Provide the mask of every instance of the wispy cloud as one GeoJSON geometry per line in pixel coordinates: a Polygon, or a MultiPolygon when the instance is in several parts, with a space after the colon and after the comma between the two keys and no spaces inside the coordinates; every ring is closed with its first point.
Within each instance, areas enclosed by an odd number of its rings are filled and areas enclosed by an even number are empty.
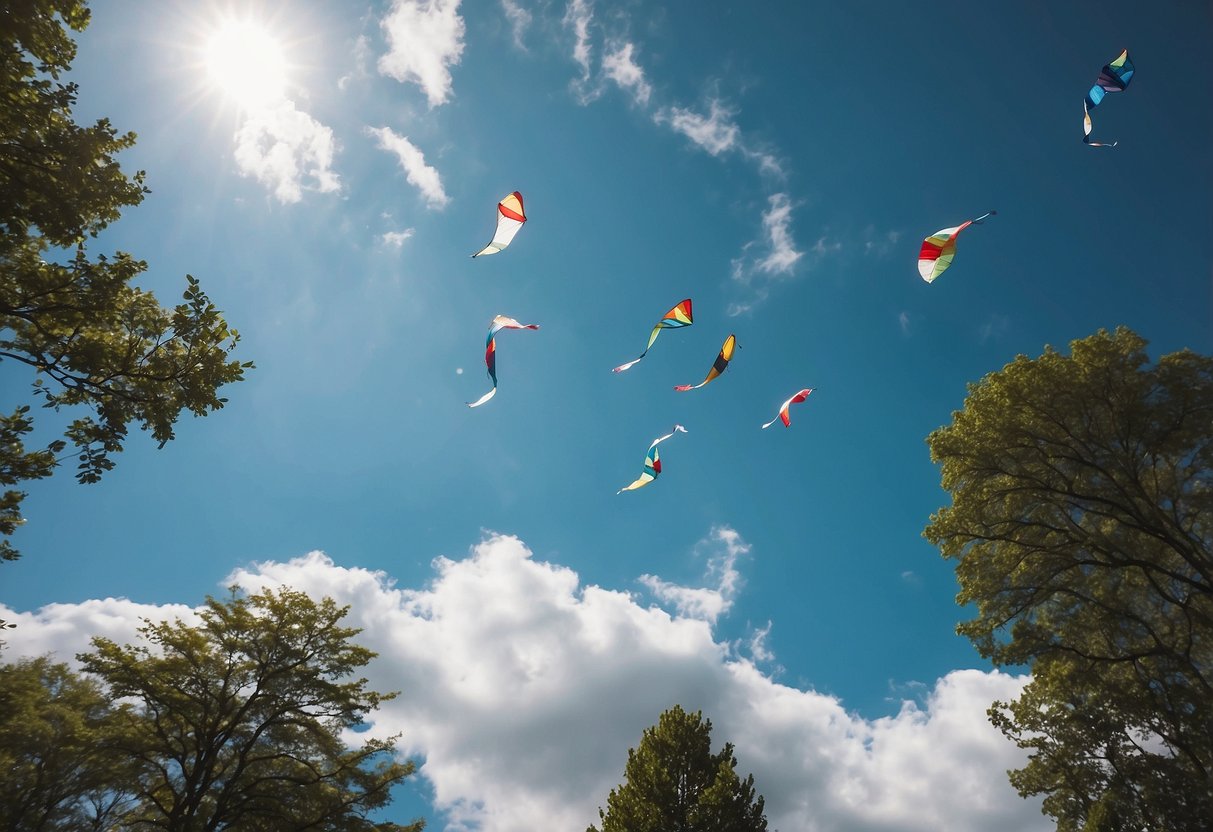
{"type": "Polygon", "coordinates": [[[386,232],[380,237],[384,245],[398,249],[402,247],[404,242],[412,237],[416,230],[412,228],[408,228],[400,231],[392,231],[386,232]]]}
{"type": "Polygon", "coordinates": [[[873,226],[869,225],[864,231],[864,254],[869,256],[882,257],[887,256],[894,248],[900,240],[901,232],[897,230],[891,230],[881,233],[877,232],[873,226]]]}
{"type": "Polygon", "coordinates": [[[531,25],[533,17],[531,12],[522,6],[515,0],[501,0],[502,9],[511,27],[512,35],[515,44],[519,49],[526,50],[524,39],[527,30],[531,25]]]}
{"type": "Polygon", "coordinates": [[[898,320],[900,329],[903,335],[909,336],[911,331],[911,319],[909,313],[903,309],[898,316],[898,320]]]}
{"type": "Polygon", "coordinates": [[[572,30],[574,38],[573,51],[573,58],[580,68],[581,74],[572,84],[573,89],[584,104],[598,96],[590,87],[591,69],[591,53],[589,29],[593,16],[592,5],[586,0],[569,0],[563,20],[565,28],[572,30]]]}
{"type": "Polygon", "coordinates": [[[636,62],[633,56],[635,45],[630,42],[617,42],[609,45],[604,54],[602,63],[605,76],[624,90],[630,92],[634,102],[641,107],[648,105],[652,92],[652,88],[645,78],[644,71],[636,62]]]}
{"type": "MultiPolygon", "coordinates": [[[[766,299],[770,282],[790,278],[806,253],[798,249],[791,230],[793,203],[786,193],[777,193],[768,196],[768,207],[762,216],[763,237],[746,244],[741,253],[732,263],[732,277],[735,282],[751,290],[752,294],[748,300],[737,300],[728,305],[727,315],[734,316],[749,312],[752,308],[766,299]]],[[[814,245],[811,251],[818,256],[839,250],[841,244],[828,242],[823,236],[814,245]]]]}
{"type": "Polygon", "coordinates": [[[1000,338],[1009,330],[1010,324],[1010,317],[995,313],[979,326],[978,331],[979,341],[984,344],[990,340],[1000,338]]]}
{"type": "Polygon", "coordinates": [[[277,105],[259,110],[248,117],[236,132],[234,158],[241,175],[250,176],[267,186],[279,201],[285,204],[301,201],[303,191],[334,192],[340,189],[339,178],[332,168],[336,145],[332,130],[305,112],[298,110],[293,101],[281,101],[277,105]]]}
{"type": "MultiPolygon", "coordinates": [[[[756,273],[769,276],[781,276],[790,274],[799,260],[804,256],[804,252],[798,250],[791,233],[793,203],[786,193],[776,193],[768,197],[768,208],[762,216],[763,240],[763,253],[756,257],[745,252],[733,262],[733,279],[747,284],[756,273]]],[[[759,240],[746,245],[747,251],[759,244],[759,240]]],[[[824,238],[817,243],[822,244],[824,238]]]]}
{"type": "Polygon", "coordinates": [[[717,156],[737,146],[740,135],[740,129],[733,119],[735,112],[727,107],[718,99],[713,98],[709,103],[709,113],[705,115],[686,109],[675,107],[666,108],[658,111],[654,118],[659,124],[666,124],[712,155],[717,156]]]}
{"type": "Polygon", "coordinates": [[[658,600],[672,604],[679,616],[701,619],[714,624],[719,617],[730,609],[741,585],[741,576],[735,565],[738,557],[749,552],[750,547],[733,528],[726,527],[715,527],[707,540],[700,542],[699,546],[712,545],[718,550],[708,558],[705,581],[714,582],[714,587],[688,587],[666,581],[654,575],[644,574],[638,581],[646,586],[658,600]]]}
{"type": "Polygon", "coordinates": [[[388,127],[372,128],[368,127],[365,132],[377,138],[379,148],[395,153],[406,175],[407,181],[421,192],[430,208],[442,208],[450,201],[444,190],[439,172],[434,168],[426,164],[423,153],[404,136],[397,134],[388,127]]]}
{"type": "Polygon", "coordinates": [[[425,92],[431,108],[440,105],[449,99],[452,89],[452,78],[449,67],[459,64],[464,46],[465,23],[459,13],[460,0],[394,0],[392,7],[380,23],[388,42],[388,52],[378,60],[378,71],[403,83],[415,83],[425,92]]]}
{"type": "Polygon", "coordinates": [[[369,38],[365,35],[360,35],[354,43],[353,52],[354,65],[350,72],[340,78],[337,83],[338,90],[345,90],[353,80],[369,77],[368,67],[371,56],[371,48],[369,38]]]}
{"type": "Polygon", "coordinates": [[[756,629],[751,635],[748,641],[748,651],[752,659],[756,662],[764,663],[772,661],[775,657],[773,652],[767,646],[767,640],[770,635],[773,624],[769,619],[764,627],[756,629]]]}
{"type": "MultiPolygon", "coordinates": [[[[627,750],[672,702],[704,713],[714,722],[713,742],[734,742],[740,773],[753,773],[772,830],[923,832],[957,829],[990,832],[1045,832],[1053,827],[1040,813],[1040,799],[1022,800],[1006,780],[1006,769],[1023,767],[1027,755],[988,723],[985,712],[992,701],[1014,699],[1028,679],[994,671],[956,670],[935,681],[891,716],[866,720],[833,697],[781,684],[716,636],[709,622],[638,604],[630,594],[581,583],[573,569],[537,560],[517,538],[493,535],[460,560],[436,559],[432,578],[420,588],[401,588],[385,573],[339,565],[318,551],[286,562],[262,562],[235,571],[221,583],[251,590],[286,585],[350,608],[345,625],[362,629],[356,640],[380,655],[364,671],[373,690],[402,692],[368,717],[368,737],[400,735],[401,751],[425,760],[418,774],[433,788],[436,828],[490,832],[587,828],[618,778],[627,750]]],[[[30,614],[0,607],[0,616],[19,625],[7,635],[6,660],[53,651],[69,663],[95,633],[128,642],[145,618],[190,617],[190,610],[110,600],[48,606],[30,614]]],[[[712,539],[723,555],[741,542],[712,539]]]]}

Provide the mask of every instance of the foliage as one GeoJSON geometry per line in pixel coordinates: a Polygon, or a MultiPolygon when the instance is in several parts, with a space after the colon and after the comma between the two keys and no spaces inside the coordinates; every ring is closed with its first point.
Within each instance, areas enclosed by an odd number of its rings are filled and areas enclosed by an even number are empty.
{"type": "MultiPolygon", "coordinates": [[[[75,124],[72,115],[78,86],[58,80],[76,55],[70,32],[86,28],[90,13],[84,0],[16,0],[0,12],[0,355],[34,369],[33,399],[49,409],[81,408],[92,412],[72,420],[61,438],[42,449],[26,450],[25,438],[35,429],[28,404],[0,416],[0,487],[51,476],[69,443],[78,461],[77,480],[93,483],[114,465],[111,455],[121,451],[130,423],[137,423],[162,445],[173,438],[173,425],[183,409],[200,416],[224,406],[217,388],[240,379],[251,364],[228,359],[240,338],[189,274],[182,304],[164,309],[151,293],[130,285],[148,266],[125,253],[89,258],[84,243],[119,217],[122,208],[139,204],[147,192],[142,170],[128,179],[113,156],[134,144],[134,133],[119,134],[105,118],[88,127],[75,124]]],[[[19,523],[23,491],[8,488],[0,498],[0,534],[11,535],[19,523]]],[[[0,561],[19,556],[9,542],[0,540],[0,561]]]]}
{"type": "Polygon", "coordinates": [[[391,788],[414,771],[414,764],[395,761],[394,740],[370,740],[351,750],[345,743],[366,714],[394,695],[367,690],[367,679],[352,676],[376,654],[349,641],[359,630],[339,626],[348,609],[337,607],[330,598],[317,603],[302,593],[283,588],[246,597],[235,593],[225,603],[209,598],[196,627],[178,621],[145,624],[140,646],[120,646],[105,638],[93,639],[94,652],[79,656],[84,668],[104,681],[112,696],[135,703],[123,715],[110,753],[136,761],[134,805],[124,818],[123,826],[182,832],[216,829],[245,830],[421,830],[421,822],[406,827],[370,821],[365,815],[388,804],[391,788]]]}
{"type": "Polygon", "coordinates": [[[108,828],[123,808],[129,793],[123,789],[128,772],[121,758],[112,758],[105,750],[116,712],[98,684],[71,672],[68,666],[40,658],[0,666],[0,770],[5,774],[0,780],[0,827],[9,832],[39,832],[43,830],[108,828]]]}
{"type": "Polygon", "coordinates": [[[970,387],[963,411],[927,439],[953,503],[935,514],[923,534],[957,563],[960,605],[976,604],[977,616],[957,629],[1000,666],[1030,664],[1033,678],[1017,702],[994,704],[990,719],[1031,754],[1028,765],[1010,776],[1022,795],[1045,794],[1044,808],[1063,830],[1206,829],[1213,812],[1213,359],[1184,350],[1165,356],[1150,366],[1143,338],[1124,328],[1073,342],[1069,358],[1049,349],[1038,359],[1022,357],[970,387]]]}
{"type": "MultiPolygon", "coordinates": [[[[763,810],[764,798],[755,795],[752,774],[740,781],[735,770],[737,763],[729,743],[717,754],[711,754],[710,737],[711,721],[702,719],[700,711],[689,715],[679,705],[661,714],[658,725],[645,730],[638,748],[629,750],[625,773],[626,782],[609,793],[606,812],[600,809],[601,832],[765,832],[767,825],[763,810]]],[[[592,825],[586,832],[599,832],[592,825]]]]}

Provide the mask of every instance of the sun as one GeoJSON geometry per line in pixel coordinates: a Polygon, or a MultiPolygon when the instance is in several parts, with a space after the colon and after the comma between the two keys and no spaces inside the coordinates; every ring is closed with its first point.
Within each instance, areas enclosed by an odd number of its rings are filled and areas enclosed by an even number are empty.
{"type": "Polygon", "coordinates": [[[204,62],[208,79],[221,93],[246,109],[258,109],[273,105],[285,97],[287,78],[287,67],[281,45],[263,25],[249,20],[229,19],[219,23],[207,39],[204,48],[204,62]]]}

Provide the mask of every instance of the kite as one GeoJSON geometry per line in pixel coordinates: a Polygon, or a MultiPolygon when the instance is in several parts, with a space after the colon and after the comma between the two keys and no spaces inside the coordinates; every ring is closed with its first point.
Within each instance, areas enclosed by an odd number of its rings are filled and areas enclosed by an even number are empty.
{"type": "Polygon", "coordinates": [[[501,329],[524,329],[535,330],[539,329],[538,325],[531,324],[525,325],[509,317],[498,315],[493,319],[487,336],[485,358],[488,373],[493,383],[492,389],[475,402],[466,403],[473,408],[482,405],[494,396],[497,389],[497,380],[495,364],[495,336],[501,329]]]}
{"type": "Polygon", "coordinates": [[[485,248],[470,256],[475,257],[494,254],[504,250],[511,242],[522,226],[526,221],[521,193],[516,191],[501,199],[497,207],[497,224],[494,236],[485,248]]]}
{"type": "Polygon", "coordinates": [[[950,266],[955,255],[957,236],[970,225],[982,223],[988,216],[996,215],[997,211],[990,211],[982,216],[966,222],[959,226],[943,229],[924,239],[919,255],[918,268],[921,276],[926,282],[931,283],[950,266]]]}
{"type": "Polygon", "coordinates": [[[731,334],[726,339],[719,354],[704,381],[697,385],[679,385],[674,387],[676,391],[683,392],[702,387],[722,374],[732,359],[735,346],[735,336],[731,334]]]}
{"type": "Polygon", "coordinates": [[[807,388],[799,391],[792,397],[785,401],[781,407],[777,416],[767,423],[762,425],[763,429],[769,428],[778,420],[782,420],[785,427],[790,427],[790,422],[789,409],[792,404],[804,402],[814,390],[814,388],[807,388]]]}
{"type": "Polygon", "coordinates": [[[1125,91],[1132,78],[1135,70],[1126,48],[1115,60],[1104,66],[1095,84],[1091,88],[1084,101],[1084,143],[1094,147],[1115,147],[1117,143],[1094,142],[1090,138],[1092,124],[1089,111],[1099,105],[1107,93],[1125,91]]]}
{"type": "Polygon", "coordinates": [[[643,359],[663,328],[679,328],[693,324],[692,315],[692,302],[689,298],[682,301],[668,311],[665,315],[653,328],[645,349],[638,358],[612,369],[613,373],[620,373],[630,368],[643,359]]]}
{"type": "Polygon", "coordinates": [[[648,448],[642,473],[635,481],[619,490],[616,494],[640,488],[655,480],[662,471],[662,467],[657,446],[662,442],[672,437],[677,432],[687,433],[686,429],[680,425],[676,424],[671,432],[654,440],[648,448]]]}

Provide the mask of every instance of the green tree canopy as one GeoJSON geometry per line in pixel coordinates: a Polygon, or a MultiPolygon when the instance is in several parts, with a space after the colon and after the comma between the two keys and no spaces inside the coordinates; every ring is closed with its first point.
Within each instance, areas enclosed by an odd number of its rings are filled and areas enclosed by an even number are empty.
{"type": "MultiPolygon", "coordinates": [[[[646,729],[637,748],[629,750],[625,773],[626,782],[610,792],[605,812],[600,809],[601,832],[763,832],[767,829],[763,798],[755,795],[752,775],[739,780],[732,745],[728,743],[716,754],[711,753],[711,723],[698,712],[688,714],[678,705],[660,715],[657,726],[646,729]]],[[[586,832],[599,832],[598,827],[590,826],[586,832]]]]}
{"type": "Polygon", "coordinates": [[[369,820],[367,815],[390,802],[390,789],[414,771],[414,764],[396,761],[393,740],[371,740],[351,749],[344,741],[368,713],[393,696],[367,689],[367,679],[353,676],[376,654],[350,641],[360,631],[339,625],[349,608],[338,608],[330,598],[317,603],[302,593],[282,588],[244,597],[235,593],[225,603],[209,598],[196,627],[180,622],[147,623],[141,630],[142,644],[122,646],[103,638],[93,639],[94,651],[79,656],[84,669],[104,681],[111,696],[134,703],[123,712],[107,750],[112,756],[135,761],[133,806],[124,814],[121,826],[183,832],[206,830],[317,830],[418,832],[421,822],[406,826],[369,820]]]}
{"type": "Polygon", "coordinates": [[[39,658],[0,665],[0,793],[0,829],[10,832],[51,832],[55,830],[110,829],[129,798],[126,760],[105,753],[117,712],[99,684],[72,672],[66,665],[39,658]]]}
{"type": "MultiPolygon", "coordinates": [[[[82,31],[90,21],[85,0],[13,0],[0,9],[0,358],[31,367],[33,389],[28,399],[53,410],[87,411],[67,424],[63,438],[29,451],[24,442],[34,427],[28,403],[0,416],[0,488],[51,475],[70,444],[80,482],[95,482],[114,465],[111,455],[121,451],[130,425],[134,422],[162,445],[174,437],[173,426],[183,410],[202,416],[224,405],[217,388],[240,379],[251,365],[229,358],[239,339],[193,277],[188,275],[182,304],[164,309],[151,293],[130,285],[148,266],[123,252],[89,258],[84,245],[127,207],[139,204],[147,192],[142,170],[127,178],[113,156],[134,144],[134,133],[119,134],[106,118],[86,127],[75,123],[72,114],[78,87],[60,80],[76,55],[70,30],[82,31]]],[[[9,536],[23,520],[18,509],[25,493],[11,487],[0,496],[0,535],[9,536]]],[[[19,556],[8,541],[0,541],[0,561],[19,556]]]]}
{"type": "Polygon", "coordinates": [[[1074,341],[1068,357],[1050,349],[1034,360],[1023,356],[971,386],[962,411],[927,440],[953,504],[935,513],[923,534],[956,562],[960,605],[975,605],[977,616],[957,628],[997,665],[1030,665],[1034,677],[1019,700],[991,708],[992,721],[1030,753],[1028,765],[1010,776],[1022,795],[1045,794],[1044,808],[1063,830],[1205,830],[1213,817],[1213,359],[1184,350],[1150,363],[1143,338],[1123,328],[1074,341]]]}

